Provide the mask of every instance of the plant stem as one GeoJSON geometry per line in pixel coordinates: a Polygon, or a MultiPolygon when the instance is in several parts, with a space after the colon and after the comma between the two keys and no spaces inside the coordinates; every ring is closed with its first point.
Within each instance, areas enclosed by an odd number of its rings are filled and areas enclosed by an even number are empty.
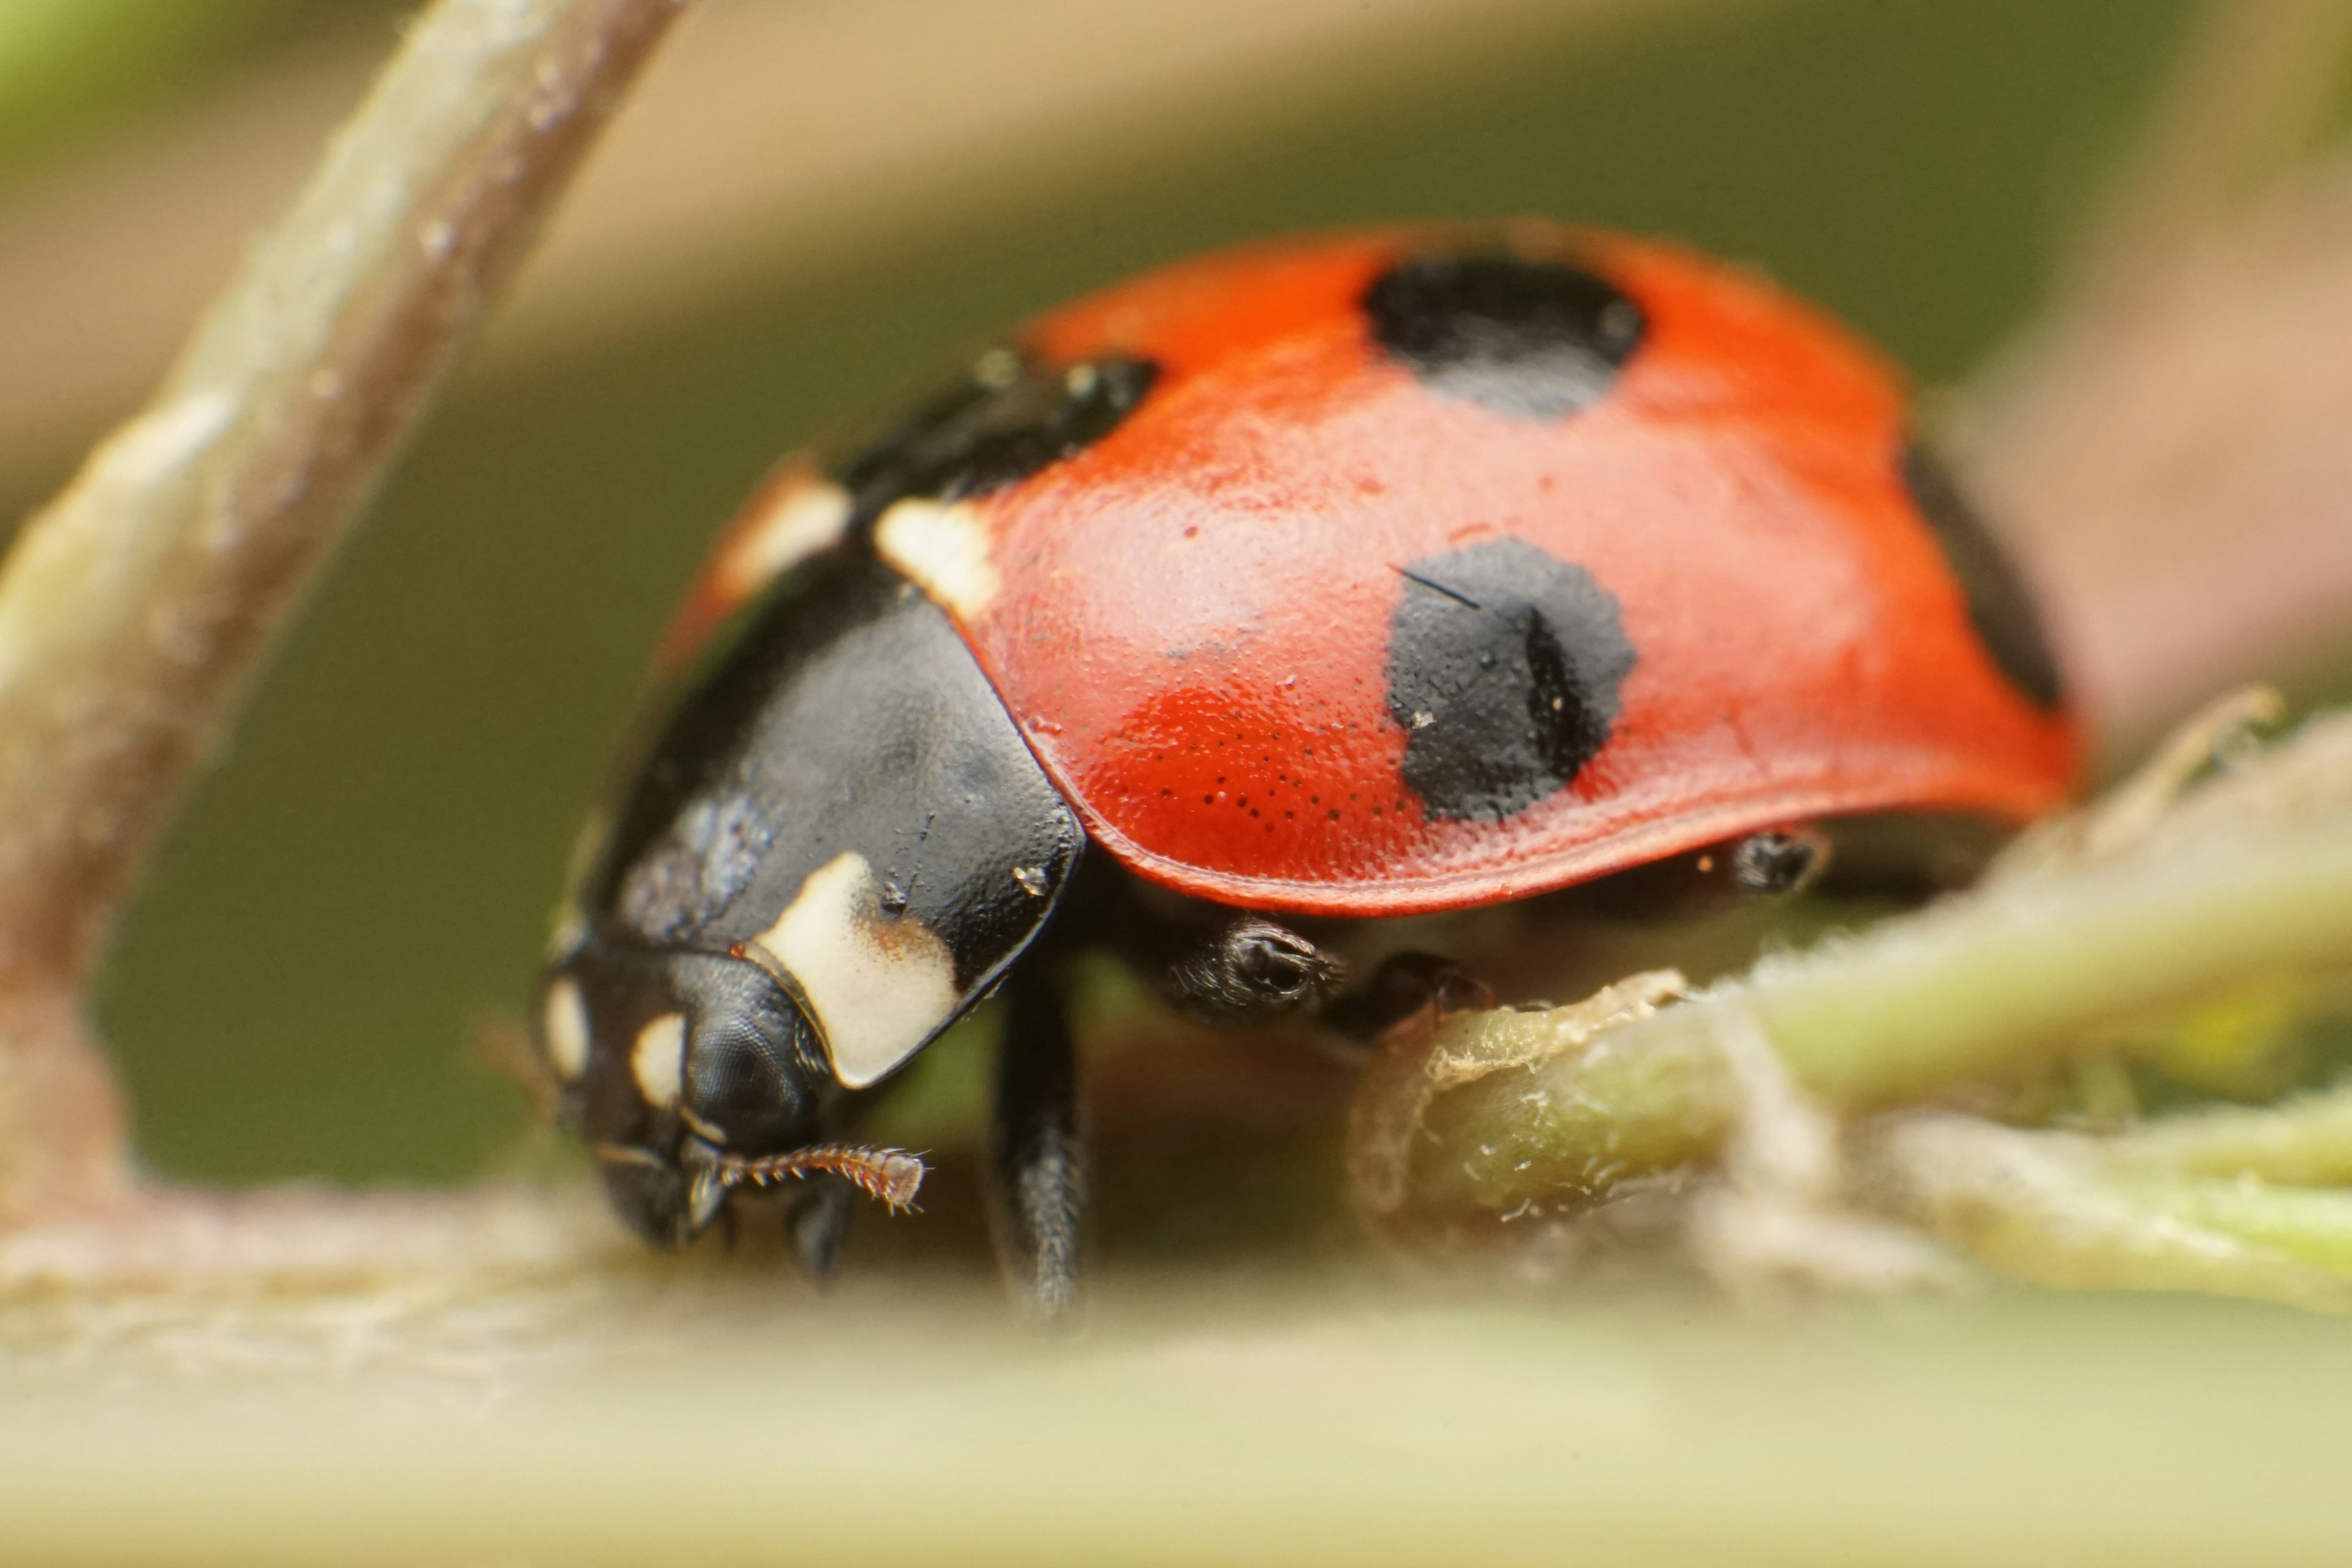
{"type": "Polygon", "coordinates": [[[373,489],[459,348],[520,258],[546,211],[685,0],[441,0],[423,16],[288,213],[214,304],[148,407],[96,449],[67,490],[28,524],[0,570],[0,1221],[124,1190],[119,1111],[110,1079],[86,1037],[79,1003],[122,902],[184,788],[216,744],[274,635],[373,489]]]}
{"type": "Polygon", "coordinates": [[[2021,1131],[1965,1115],[1930,1112],[1890,1116],[1861,1139],[1857,1192],[1873,1205],[1932,1231],[2001,1272],[2042,1284],[2074,1289],[2185,1290],[2275,1301],[2324,1311],[2352,1312],[2352,1194],[2214,1179],[2117,1164],[2100,1139],[2065,1132],[2021,1131]]]}
{"type": "Polygon", "coordinates": [[[1409,1136],[1413,1196],[1440,1205],[1497,1208],[1604,1192],[1612,1182],[1709,1155],[1739,1112],[1741,1094],[1718,1041],[1737,1014],[1764,1031],[1797,1086],[1846,1111],[1883,1108],[2065,1054],[2099,1032],[2207,998],[2256,973],[2329,973],[2352,964],[2352,779],[2340,765],[2352,721],[2315,725],[2261,758],[2189,795],[2139,843],[2032,858],[1976,892],[1798,956],[1766,961],[1746,978],[1612,1028],[1570,1050],[1545,1046],[1558,1021],[1552,1014],[1494,1013],[1452,1018],[1426,1048],[1431,1077],[1460,1085],[1436,1097],[1409,1136]]]}

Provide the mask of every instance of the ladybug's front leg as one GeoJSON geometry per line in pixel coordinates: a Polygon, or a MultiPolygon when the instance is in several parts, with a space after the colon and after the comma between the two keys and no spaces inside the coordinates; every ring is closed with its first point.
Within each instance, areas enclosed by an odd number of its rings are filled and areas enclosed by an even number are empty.
{"type": "Polygon", "coordinates": [[[1034,959],[1015,967],[1004,984],[1005,1019],[998,1051],[990,1144],[995,1237],[1001,1264],[1017,1298],[1037,1319],[1066,1321],[1076,1310],[1087,1202],[1086,1161],[1077,1121],[1076,1053],[1061,996],[1049,967],[1034,959]]]}

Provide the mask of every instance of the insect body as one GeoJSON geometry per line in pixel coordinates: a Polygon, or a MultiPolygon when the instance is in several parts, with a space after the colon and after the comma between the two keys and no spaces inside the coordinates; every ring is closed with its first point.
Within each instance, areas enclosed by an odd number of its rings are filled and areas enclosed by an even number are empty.
{"type": "Polygon", "coordinates": [[[1054,989],[1054,952],[1100,939],[1149,963],[1179,1005],[1216,1020],[1313,1008],[1356,1033],[1478,988],[1444,961],[1409,954],[1349,987],[1335,958],[1288,923],[1446,911],[1526,898],[1714,847],[1742,887],[1772,891],[1819,869],[1820,824],[1895,812],[2019,823],[2059,803],[2075,776],[2079,741],[2029,595],[1916,435],[1898,384],[1876,357],[1810,310],[1757,280],[1666,247],[1537,223],[1319,237],[1201,259],[1111,289],[1040,321],[846,462],[789,462],[724,535],[679,614],[665,655],[686,689],[618,803],[540,991],[537,1038],[621,1212],[654,1240],[678,1244],[709,1225],[743,1182],[816,1170],[799,1224],[813,1256],[829,1256],[850,1186],[902,1197],[907,1168],[843,1141],[857,1105],[982,994],[1007,994],[992,1148],[1008,1265],[1027,1299],[1050,1312],[1071,1300],[1084,1198],[1070,1046],[1054,989]]]}

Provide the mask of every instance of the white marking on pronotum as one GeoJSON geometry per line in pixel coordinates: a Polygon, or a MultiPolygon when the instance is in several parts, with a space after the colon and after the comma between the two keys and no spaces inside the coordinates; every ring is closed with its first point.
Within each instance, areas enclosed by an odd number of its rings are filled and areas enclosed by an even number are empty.
{"type": "Polygon", "coordinates": [[[730,531],[718,566],[722,591],[730,604],[746,599],[787,570],[840,541],[854,510],[847,491],[834,482],[803,477],[763,494],[753,510],[730,531]]]}
{"type": "Polygon", "coordinates": [[[1023,866],[1013,868],[1012,877],[1025,893],[1032,897],[1043,897],[1049,888],[1044,868],[1023,866]]]}
{"type": "Polygon", "coordinates": [[[758,941],[798,983],[825,1041],[835,1078],[850,1089],[870,1086],[906,1060],[954,1013],[961,996],[955,984],[952,955],[938,936],[908,916],[880,918],[877,880],[865,858],[849,850],[808,875],[793,901],[758,941]]]}
{"type": "Polygon", "coordinates": [[[584,1002],[576,981],[565,976],[555,981],[547,991],[542,1006],[542,1040],[549,1064],[559,1079],[568,1083],[577,1081],[585,1070],[590,1047],[590,1024],[584,1002]]]}
{"type": "Polygon", "coordinates": [[[945,503],[920,498],[899,500],[882,514],[876,530],[876,547],[883,558],[961,618],[970,620],[980,615],[998,593],[1002,582],[993,562],[988,529],[976,509],[964,502],[945,503]]]}
{"type": "Polygon", "coordinates": [[[656,1016],[640,1028],[631,1053],[631,1071],[646,1103],[665,1110],[677,1104],[682,1089],[686,1025],[683,1014],[672,1012],[656,1016]]]}

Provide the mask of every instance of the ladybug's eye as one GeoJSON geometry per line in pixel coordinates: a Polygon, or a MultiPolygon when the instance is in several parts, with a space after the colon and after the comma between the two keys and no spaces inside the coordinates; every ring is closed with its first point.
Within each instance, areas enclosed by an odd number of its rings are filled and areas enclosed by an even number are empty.
{"type": "Polygon", "coordinates": [[[808,1142],[814,1137],[819,1089],[832,1080],[811,1059],[820,1048],[809,1023],[793,1004],[782,1000],[781,1006],[739,1007],[727,1005],[697,1019],[688,1047],[683,1105],[707,1135],[723,1134],[723,1146],[736,1152],[753,1155],[778,1152],[808,1142]]]}
{"type": "Polygon", "coordinates": [[[684,1030],[676,1087],[677,1116],[693,1133],[735,1154],[760,1155],[780,1152],[814,1136],[822,1087],[833,1082],[815,1030],[803,1010],[762,965],[749,959],[687,952],[667,957],[668,986],[681,1006],[684,1030]]]}

